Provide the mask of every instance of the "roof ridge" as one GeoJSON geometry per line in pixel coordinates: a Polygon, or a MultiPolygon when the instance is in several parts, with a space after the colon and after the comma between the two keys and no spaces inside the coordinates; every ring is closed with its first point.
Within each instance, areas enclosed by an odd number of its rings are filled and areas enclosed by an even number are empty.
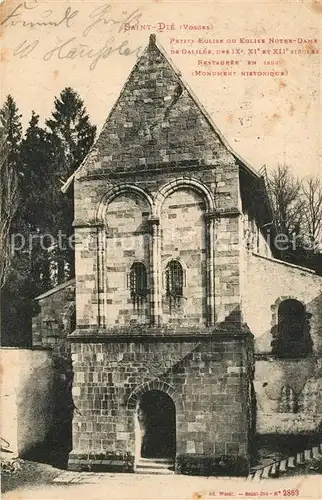
{"type": "Polygon", "coordinates": [[[71,279],[52,288],[43,293],[38,296],[33,299],[35,300],[41,300],[69,286],[76,283],[76,279],[74,278],[71,279]]]}

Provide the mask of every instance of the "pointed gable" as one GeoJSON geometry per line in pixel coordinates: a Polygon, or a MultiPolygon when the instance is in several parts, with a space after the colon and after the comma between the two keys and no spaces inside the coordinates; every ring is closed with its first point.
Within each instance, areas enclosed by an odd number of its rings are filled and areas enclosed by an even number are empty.
{"type": "Polygon", "coordinates": [[[66,192],[74,180],[89,179],[102,176],[110,179],[132,173],[143,175],[154,172],[170,171],[178,166],[182,175],[185,170],[195,171],[199,166],[223,166],[236,165],[240,172],[240,190],[243,200],[243,207],[256,203],[256,217],[263,224],[274,220],[265,177],[255,170],[232,149],[196,97],[183,81],[179,72],[173,65],[163,50],[156,42],[155,35],[150,35],[149,44],[131,72],[94,145],[82,164],[63,185],[62,191],[66,192]]]}
{"type": "Polygon", "coordinates": [[[225,161],[235,163],[234,156],[228,150],[206,115],[181,79],[179,74],[156,43],[155,36],[151,35],[149,44],[133,69],[96,142],[88,157],[78,171],[77,178],[94,175],[100,173],[109,174],[154,168],[175,165],[194,165],[215,164],[225,156],[225,161]]]}

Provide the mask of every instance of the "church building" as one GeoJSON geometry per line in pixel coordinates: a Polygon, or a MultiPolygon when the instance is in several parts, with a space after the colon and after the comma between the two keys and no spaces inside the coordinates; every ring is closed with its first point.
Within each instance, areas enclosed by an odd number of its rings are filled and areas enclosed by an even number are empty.
{"type": "MultiPolygon", "coordinates": [[[[73,182],[75,203],[75,281],[66,283],[68,290],[75,286],[74,307],[69,301],[61,315],[49,301],[50,292],[38,298],[49,317],[51,308],[59,337],[65,336],[70,344],[74,376],[72,393],[75,406],[69,467],[84,470],[95,469],[135,472],[172,470],[179,473],[247,475],[257,436],[317,436],[321,426],[322,408],[321,385],[322,355],[322,279],[314,271],[280,261],[274,244],[276,233],[265,176],[256,171],[234,152],[156,40],[151,34],[148,46],[135,65],[87,158],[65,185],[65,191],[73,182]],[[76,318],[65,320],[76,306],[76,318]]],[[[47,331],[41,313],[34,321],[34,345],[50,344],[47,331]]]]}

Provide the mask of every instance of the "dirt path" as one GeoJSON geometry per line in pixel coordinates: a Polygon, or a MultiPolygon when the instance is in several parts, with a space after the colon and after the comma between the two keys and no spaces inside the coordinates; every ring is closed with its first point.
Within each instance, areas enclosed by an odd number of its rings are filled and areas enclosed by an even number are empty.
{"type": "Polygon", "coordinates": [[[291,491],[297,491],[296,497],[311,499],[322,498],[322,487],[321,476],[307,476],[287,478],[283,480],[276,480],[248,481],[236,478],[226,479],[172,475],[109,474],[97,473],[80,473],[61,471],[45,465],[28,463],[20,477],[16,476],[15,484],[11,483],[12,491],[7,491],[3,496],[3,500],[128,500],[212,500],[219,498],[241,499],[258,497],[265,498],[284,498],[291,495],[284,492],[291,491]]]}

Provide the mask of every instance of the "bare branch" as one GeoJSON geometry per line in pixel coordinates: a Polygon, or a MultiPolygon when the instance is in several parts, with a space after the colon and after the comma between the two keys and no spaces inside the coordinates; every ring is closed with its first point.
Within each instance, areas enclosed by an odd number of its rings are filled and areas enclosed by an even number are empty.
{"type": "Polygon", "coordinates": [[[272,173],[269,180],[270,192],[272,196],[272,202],[278,227],[280,231],[288,235],[300,233],[303,222],[304,214],[301,199],[301,184],[298,179],[294,176],[287,165],[278,165],[277,169],[272,173]]]}
{"type": "Polygon", "coordinates": [[[307,233],[310,240],[313,244],[317,242],[322,233],[322,184],[321,179],[311,176],[307,180],[303,181],[301,191],[302,191],[302,195],[304,211],[304,220],[307,233]]]}

